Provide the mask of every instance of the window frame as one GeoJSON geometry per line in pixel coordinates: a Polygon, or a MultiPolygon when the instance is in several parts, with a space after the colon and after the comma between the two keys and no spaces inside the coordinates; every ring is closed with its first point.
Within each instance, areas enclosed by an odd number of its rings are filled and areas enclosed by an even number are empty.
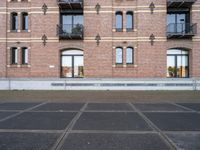
{"type": "Polygon", "coordinates": [[[29,28],[29,14],[26,12],[22,12],[21,15],[21,30],[27,32],[28,32],[29,28]],[[27,18],[27,25],[26,25],[26,16],[27,18]],[[27,26],[27,28],[26,30],[26,26],[27,26]]]}
{"type": "Polygon", "coordinates": [[[129,65],[134,64],[134,48],[132,47],[127,47],[126,50],[126,64],[129,65]],[[132,56],[132,62],[127,62],[127,57],[128,59],[127,54],[127,50],[130,49],[132,50],[132,54],[131,52],[132,56]]]}
{"type": "Polygon", "coordinates": [[[18,21],[19,23],[18,13],[14,12],[11,13],[10,22],[10,28],[12,32],[17,32],[17,31],[19,28],[18,21]]]}
{"type": "Polygon", "coordinates": [[[27,65],[29,61],[28,62],[29,58],[28,55],[29,57],[29,51],[27,47],[22,47],[21,50],[21,64],[23,65],[27,65]]]}
{"type": "Polygon", "coordinates": [[[123,30],[123,12],[121,11],[117,11],[115,14],[115,28],[117,32],[122,32],[123,30]],[[121,17],[120,24],[121,28],[118,28],[117,26],[117,21],[118,23],[117,19],[118,21],[117,16],[120,15],[121,17]]]}
{"type": "Polygon", "coordinates": [[[134,29],[134,12],[132,11],[127,11],[126,14],[126,31],[129,32],[133,31],[134,29]],[[131,21],[132,27],[130,28],[127,27],[128,23],[127,25],[128,20],[127,16],[128,18],[128,15],[131,15],[131,21]]]}
{"type": "MultiPolygon", "coordinates": [[[[173,77],[167,76],[167,78],[185,78],[190,78],[190,56],[189,52],[190,54],[189,50],[182,49],[176,48],[171,48],[173,49],[168,49],[167,52],[167,58],[168,60],[168,56],[174,56],[175,65],[176,73],[175,71],[175,76],[173,77]],[[177,60],[178,56],[180,56],[182,60],[183,57],[187,58],[188,66],[188,71],[186,76],[184,77],[182,77],[182,75],[181,73],[181,77],[178,77],[177,68],[178,65],[177,64],[178,61],[177,60]],[[177,51],[179,53],[169,53],[173,51],[177,51]]],[[[167,64],[167,73],[168,71],[168,62],[167,64]]]]}
{"type": "Polygon", "coordinates": [[[12,47],[11,50],[11,51],[10,55],[11,53],[10,57],[11,55],[10,60],[11,65],[15,65],[18,64],[18,48],[16,47],[12,47]]]}
{"type": "Polygon", "coordinates": [[[115,50],[115,64],[118,65],[122,65],[123,63],[123,48],[121,47],[116,47],[115,50]],[[118,54],[117,56],[117,50],[121,49],[119,50],[121,50],[121,56],[120,60],[122,61],[118,62],[117,61],[118,59],[117,58],[118,54]]]}

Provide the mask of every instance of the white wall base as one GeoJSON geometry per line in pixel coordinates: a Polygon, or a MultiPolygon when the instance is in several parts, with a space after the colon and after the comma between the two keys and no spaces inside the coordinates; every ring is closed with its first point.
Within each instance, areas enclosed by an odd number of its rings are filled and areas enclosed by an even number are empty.
{"type": "Polygon", "coordinates": [[[177,79],[155,78],[104,78],[100,78],[96,79],[93,78],[75,79],[43,78],[14,78],[10,79],[6,78],[1,78],[0,81],[0,90],[200,90],[200,79],[198,78],[184,79],[177,79]]]}

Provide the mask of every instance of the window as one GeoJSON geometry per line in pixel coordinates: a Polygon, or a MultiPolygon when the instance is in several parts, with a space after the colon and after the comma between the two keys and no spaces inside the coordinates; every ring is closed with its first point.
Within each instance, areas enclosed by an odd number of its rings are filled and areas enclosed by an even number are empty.
{"type": "Polygon", "coordinates": [[[83,31],[83,14],[61,14],[61,21],[62,29],[64,33],[82,33],[83,31]]]}
{"type": "Polygon", "coordinates": [[[74,49],[75,50],[71,49],[73,50],[67,50],[62,52],[61,55],[61,77],[80,78],[84,77],[84,62],[83,51],[74,49]]]}
{"type": "Polygon", "coordinates": [[[172,33],[183,33],[187,32],[188,28],[189,29],[190,24],[189,21],[190,23],[189,19],[190,21],[189,17],[190,19],[189,13],[185,12],[169,12],[167,15],[167,32],[172,33]]]}
{"type": "Polygon", "coordinates": [[[22,13],[22,30],[26,30],[27,32],[28,28],[28,13],[22,13]]]}
{"type": "Polygon", "coordinates": [[[120,48],[116,48],[116,64],[123,64],[123,49],[119,47],[120,48]]]}
{"type": "Polygon", "coordinates": [[[179,49],[171,49],[167,51],[167,77],[172,78],[185,78],[189,77],[189,55],[188,51],[179,49]]]}
{"type": "Polygon", "coordinates": [[[132,31],[133,29],[133,12],[130,12],[130,11],[126,13],[126,27],[127,31],[132,31]]]}
{"type": "Polygon", "coordinates": [[[123,16],[122,12],[116,12],[116,31],[122,31],[123,27],[123,16]]]}
{"type": "Polygon", "coordinates": [[[128,47],[126,50],[126,64],[133,64],[134,60],[134,52],[132,47],[128,47]]]}
{"type": "Polygon", "coordinates": [[[22,47],[22,54],[21,52],[22,56],[22,64],[28,64],[28,50],[25,46],[23,49],[22,47]]]}
{"type": "Polygon", "coordinates": [[[13,47],[11,50],[11,64],[17,64],[18,60],[17,57],[18,57],[17,53],[18,51],[16,47],[13,47]]]}
{"type": "Polygon", "coordinates": [[[11,30],[18,30],[18,17],[17,13],[13,12],[15,13],[11,13],[11,30]]]}

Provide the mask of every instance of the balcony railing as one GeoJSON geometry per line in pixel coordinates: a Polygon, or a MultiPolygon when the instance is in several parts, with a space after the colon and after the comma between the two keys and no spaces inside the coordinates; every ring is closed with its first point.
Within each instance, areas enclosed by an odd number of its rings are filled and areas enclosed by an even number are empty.
{"type": "Polygon", "coordinates": [[[57,2],[60,7],[60,8],[71,9],[82,9],[83,7],[83,0],[57,0],[57,2]]]}
{"type": "Polygon", "coordinates": [[[57,25],[57,33],[61,40],[62,39],[83,39],[83,34],[84,30],[83,30],[84,28],[82,24],[63,24],[61,25],[57,25]]]}
{"type": "Polygon", "coordinates": [[[170,38],[189,38],[197,34],[197,24],[183,23],[172,23],[168,25],[167,28],[167,37],[170,38]]]}
{"type": "Polygon", "coordinates": [[[188,8],[192,6],[193,4],[194,3],[198,0],[167,0],[167,6],[171,8],[188,8]]]}

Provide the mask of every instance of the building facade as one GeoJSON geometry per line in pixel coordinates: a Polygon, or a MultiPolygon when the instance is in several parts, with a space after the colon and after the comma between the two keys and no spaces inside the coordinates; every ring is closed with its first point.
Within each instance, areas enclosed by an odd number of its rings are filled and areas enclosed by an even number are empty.
{"type": "Polygon", "coordinates": [[[151,0],[0,0],[0,77],[6,78],[13,77],[54,77],[58,78],[63,77],[75,78],[85,77],[89,78],[118,77],[182,78],[195,77],[200,77],[200,0],[159,0],[155,1],[151,0]]]}

